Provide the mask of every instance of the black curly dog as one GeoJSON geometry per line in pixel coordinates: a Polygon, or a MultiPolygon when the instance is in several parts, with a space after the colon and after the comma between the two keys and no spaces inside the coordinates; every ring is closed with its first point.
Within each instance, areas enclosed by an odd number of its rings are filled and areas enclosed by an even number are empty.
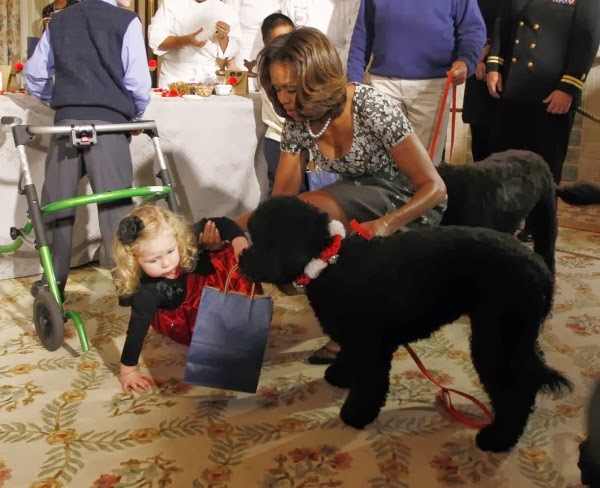
{"type": "Polygon", "coordinates": [[[565,187],[556,187],[550,169],[542,157],[533,152],[520,150],[511,150],[494,154],[486,159],[475,164],[459,165],[442,164],[438,170],[447,187],[448,199],[448,206],[440,225],[457,225],[485,227],[512,234],[518,230],[521,221],[528,216],[528,226],[531,231],[534,244],[534,251],[542,256],[550,270],[555,273],[555,245],[558,231],[556,201],[557,196],[567,203],[578,205],[600,203],[600,184],[581,182],[565,187]]]}
{"type": "MultiPolygon", "coordinates": [[[[325,379],[334,386],[349,387],[350,391],[339,415],[344,423],[360,429],[376,419],[386,400],[392,356],[399,346],[429,337],[434,331],[466,314],[471,320],[471,356],[481,382],[489,396],[495,417],[494,422],[479,432],[476,441],[480,449],[502,452],[513,447],[523,432],[539,391],[557,393],[572,386],[568,380],[545,363],[538,344],[538,335],[552,304],[554,287],[553,276],[539,256],[533,253],[513,236],[488,229],[449,226],[435,229],[397,233],[390,237],[367,240],[354,234],[343,240],[337,260],[306,286],[306,294],[324,332],[341,346],[341,351],[325,373],[325,379]]],[[[274,197],[260,205],[248,222],[252,244],[240,257],[240,269],[249,279],[280,285],[291,283],[302,275],[308,262],[331,244],[328,215],[295,197],[274,197]]]]}

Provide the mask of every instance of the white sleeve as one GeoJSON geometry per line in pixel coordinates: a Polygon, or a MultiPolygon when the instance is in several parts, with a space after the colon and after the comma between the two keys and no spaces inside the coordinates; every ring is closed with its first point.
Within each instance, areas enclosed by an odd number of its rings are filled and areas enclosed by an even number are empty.
{"type": "Polygon", "coordinates": [[[222,3],[231,7],[238,16],[239,16],[240,7],[241,3],[241,0],[222,0],[222,3]]]}
{"type": "Polygon", "coordinates": [[[293,2],[289,0],[283,0],[281,9],[281,13],[287,16],[288,17],[295,23],[294,21],[293,2]]]}
{"type": "Polygon", "coordinates": [[[229,42],[226,50],[223,53],[218,47],[219,56],[225,58],[234,59],[236,54],[238,53],[241,42],[241,36],[242,38],[240,23],[237,15],[233,8],[228,5],[223,5],[223,18],[218,18],[217,20],[227,23],[230,27],[229,38],[229,42]]]}
{"type": "Polygon", "coordinates": [[[159,47],[164,41],[167,38],[174,35],[175,14],[167,6],[167,0],[164,0],[153,17],[148,28],[148,42],[149,46],[153,51],[155,55],[160,56],[165,54],[169,51],[159,49],[159,47]]]}

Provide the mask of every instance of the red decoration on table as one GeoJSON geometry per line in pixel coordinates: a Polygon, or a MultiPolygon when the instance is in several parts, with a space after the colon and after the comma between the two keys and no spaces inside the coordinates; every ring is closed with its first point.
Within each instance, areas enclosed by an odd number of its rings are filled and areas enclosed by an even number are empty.
{"type": "Polygon", "coordinates": [[[13,65],[14,69],[18,72],[21,72],[23,70],[24,66],[22,63],[18,62],[13,65]]]}
{"type": "Polygon", "coordinates": [[[156,68],[157,66],[157,61],[152,59],[153,60],[149,60],[148,64],[150,68],[156,68]]]}
{"type": "Polygon", "coordinates": [[[228,81],[229,84],[233,86],[236,86],[238,84],[238,80],[234,77],[230,77],[228,81]]]}

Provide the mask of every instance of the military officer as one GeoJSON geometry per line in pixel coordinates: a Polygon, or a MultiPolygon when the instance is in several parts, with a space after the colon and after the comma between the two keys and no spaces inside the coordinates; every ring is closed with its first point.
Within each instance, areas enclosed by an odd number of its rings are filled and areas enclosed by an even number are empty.
{"type": "MultiPolygon", "coordinates": [[[[580,103],[585,80],[597,53],[600,41],[600,0],[504,0],[496,21],[490,52],[487,59],[487,72],[486,79],[490,95],[501,100],[492,124],[491,147],[493,152],[509,149],[523,149],[535,152],[542,156],[549,165],[556,183],[560,183],[576,108],[580,103]]],[[[527,221],[523,230],[518,236],[522,241],[531,241],[531,233],[527,221]]]]}
{"type": "Polygon", "coordinates": [[[494,150],[514,148],[527,149],[538,153],[545,158],[551,169],[556,183],[560,180],[574,118],[574,109],[580,104],[582,90],[600,44],[600,0],[505,0],[497,18],[491,47],[487,62],[487,84],[491,96],[501,99],[499,112],[494,122],[494,150]]]}
{"type": "Polygon", "coordinates": [[[490,96],[486,83],[486,60],[489,52],[492,33],[500,4],[500,0],[478,0],[478,5],[485,23],[487,36],[487,40],[481,54],[481,58],[476,68],[475,74],[466,79],[463,102],[462,121],[470,125],[471,139],[471,150],[474,162],[482,160],[491,155],[490,138],[490,133],[498,100],[490,96]]]}

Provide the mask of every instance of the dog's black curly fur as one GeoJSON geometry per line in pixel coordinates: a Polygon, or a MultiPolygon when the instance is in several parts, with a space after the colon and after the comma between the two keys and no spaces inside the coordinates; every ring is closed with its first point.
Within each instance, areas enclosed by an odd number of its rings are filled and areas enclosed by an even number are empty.
{"type": "Polygon", "coordinates": [[[581,182],[565,187],[556,187],[549,167],[542,157],[533,152],[520,150],[511,150],[493,154],[485,160],[473,164],[461,165],[442,164],[438,170],[447,187],[448,199],[448,206],[440,225],[479,226],[513,234],[517,231],[522,220],[528,217],[528,227],[532,234],[535,252],[541,255],[549,268],[554,274],[555,266],[555,246],[557,235],[557,219],[556,200],[557,196],[567,203],[580,205],[600,203],[600,185],[587,182],[581,182]]]}
{"type": "MultiPolygon", "coordinates": [[[[538,345],[538,335],[552,304],[554,287],[552,275],[541,259],[513,236],[487,229],[449,226],[436,229],[398,233],[388,238],[378,238],[368,241],[354,234],[344,239],[337,260],[306,286],[306,294],[324,332],[341,345],[341,351],[325,373],[326,380],[334,386],[349,387],[350,391],[340,413],[341,419],[350,426],[362,428],[376,419],[386,400],[392,355],[398,346],[428,337],[435,331],[465,314],[471,318],[471,357],[482,384],[489,395],[495,416],[493,423],[478,432],[476,443],[483,450],[504,451],[514,446],[523,431],[539,391],[556,392],[570,387],[569,381],[545,363],[538,345]]],[[[251,279],[280,285],[290,283],[301,275],[307,263],[329,245],[328,215],[295,197],[274,197],[260,205],[248,222],[252,244],[240,257],[240,270],[251,279]]]]}

